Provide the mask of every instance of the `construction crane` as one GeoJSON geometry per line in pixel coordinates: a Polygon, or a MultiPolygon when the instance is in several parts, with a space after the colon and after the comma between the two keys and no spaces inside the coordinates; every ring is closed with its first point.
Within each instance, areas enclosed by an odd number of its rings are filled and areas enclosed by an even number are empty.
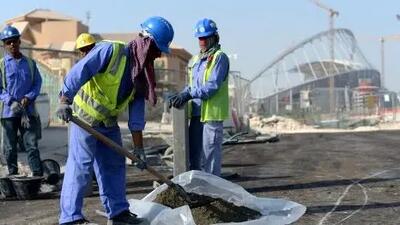
{"type": "Polygon", "coordinates": [[[92,19],[91,12],[90,11],[86,11],[86,24],[88,27],[89,28],[91,17],[92,19]]]}
{"type": "Polygon", "coordinates": [[[385,46],[384,48],[385,42],[390,41],[400,41],[400,35],[389,35],[387,36],[383,36],[380,38],[381,46],[381,86],[382,88],[385,87],[385,46]]]}
{"type": "MultiPolygon", "coordinates": [[[[385,87],[385,46],[385,42],[390,41],[400,41],[400,35],[387,35],[389,36],[384,36],[380,37],[381,47],[381,85],[382,88],[385,87]]],[[[400,15],[398,14],[396,14],[396,18],[399,22],[400,20],[400,15]]]]}
{"type": "MultiPolygon", "coordinates": [[[[321,3],[320,1],[316,0],[309,0],[318,7],[328,12],[329,16],[329,21],[330,41],[330,56],[333,64],[335,63],[334,42],[334,20],[339,14],[339,12],[321,3]]],[[[329,95],[330,111],[332,114],[335,110],[335,97],[334,88],[335,84],[334,77],[332,74],[329,79],[329,95]]]]}

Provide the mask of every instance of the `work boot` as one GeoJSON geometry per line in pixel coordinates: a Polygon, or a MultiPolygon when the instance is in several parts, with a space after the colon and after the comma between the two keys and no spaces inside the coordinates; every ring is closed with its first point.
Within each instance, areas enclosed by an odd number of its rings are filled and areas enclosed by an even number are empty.
{"type": "Polygon", "coordinates": [[[108,220],[107,225],[150,225],[149,221],[143,218],[137,218],[137,216],[129,211],[130,210],[125,210],[127,211],[124,211],[118,215],[108,220]]]}

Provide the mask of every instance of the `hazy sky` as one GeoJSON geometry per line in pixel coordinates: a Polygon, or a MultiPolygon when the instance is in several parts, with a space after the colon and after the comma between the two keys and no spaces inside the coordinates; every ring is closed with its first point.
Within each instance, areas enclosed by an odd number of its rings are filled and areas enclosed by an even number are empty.
{"type": "MultiPolygon", "coordinates": [[[[139,30],[139,24],[149,16],[158,15],[165,17],[173,24],[175,31],[174,42],[183,47],[193,54],[198,51],[197,41],[193,36],[193,27],[197,20],[204,17],[209,17],[216,21],[220,33],[222,46],[227,54],[237,53],[239,57],[231,62],[231,69],[240,70],[245,77],[252,77],[275,57],[278,53],[312,35],[324,30],[328,29],[328,17],[326,12],[318,8],[308,0],[263,0],[253,1],[204,0],[200,1],[156,0],[139,1],[135,0],[99,0],[95,1],[75,0],[15,0],[7,4],[3,3],[0,17],[1,21],[26,13],[35,8],[42,8],[54,10],[77,18],[86,23],[86,12],[90,10],[91,18],[89,23],[91,32],[130,32],[139,30]]],[[[400,0],[320,0],[325,4],[337,10],[340,14],[336,21],[336,28],[347,28],[353,31],[364,54],[376,69],[380,70],[380,46],[379,37],[396,34],[400,34],[400,22],[396,18],[396,14],[400,14],[400,0]]],[[[400,54],[400,40],[386,42],[386,85],[391,90],[400,91],[400,64],[397,59],[400,54]]]]}

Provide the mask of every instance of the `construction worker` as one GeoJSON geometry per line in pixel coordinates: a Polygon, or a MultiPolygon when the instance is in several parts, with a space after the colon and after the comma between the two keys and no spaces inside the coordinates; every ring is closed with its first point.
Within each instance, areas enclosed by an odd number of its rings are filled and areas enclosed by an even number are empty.
{"type": "Polygon", "coordinates": [[[27,153],[28,162],[33,176],[42,176],[43,174],[38,144],[38,129],[40,129],[40,123],[37,118],[38,114],[35,108],[35,100],[40,93],[42,79],[34,61],[20,52],[20,45],[21,43],[19,30],[12,26],[6,26],[1,32],[0,37],[3,43],[5,49],[5,53],[4,57],[0,59],[0,70],[1,80],[0,84],[1,116],[1,123],[4,134],[4,151],[9,174],[14,175],[18,174],[17,154],[18,130],[22,137],[24,147],[27,153]]]}
{"type": "Polygon", "coordinates": [[[81,56],[82,57],[86,56],[91,50],[95,45],[96,41],[95,39],[91,34],[87,33],[83,33],[79,35],[76,41],[76,48],[79,52],[81,56]]]}
{"type": "Polygon", "coordinates": [[[223,121],[229,117],[228,79],[229,67],[229,60],[226,54],[222,52],[219,42],[219,36],[216,24],[213,20],[205,18],[196,23],[194,36],[199,40],[200,53],[192,58],[189,64],[189,83],[182,92],[174,96],[169,99],[169,105],[178,108],[182,108],[190,99],[189,106],[190,119],[189,132],[189,161],[191,170],[200,170],[220,176],[221,172],[221,155],[223,136],[223,121]]]}
{"type": "MultiPolygon", "coordinates": [[[[122,146],[121,134],[117,122],[117,115],[127,108],[129,109],[129,116],[128,125],[131,132],[134,145],[134,153],[145,162],[142,131],[145,125],[144,112],[146,98],[153,106],[156,102],[154,68],[154,60],[161,56],[161,52],[169,53],[169,47],[174,35],[173,27],[167,20],[161,17],[150,17],[141,24],[142,31],[140,36],[126,45],[120,42],[98,42],[89,53],[76,64],[72,68],[65,78],[63,87],[60,93],[60,104],[56,114],[62,119],[67,122],[72,118],[72,113],[101,133],[122,146]]],[[[130,213],[125,194],[125,158],[108,147],[74,123],[70,125],[69,152],[62,189],[60,204],[61,210],[59,224],[83,224],[87,222],[82,213],[82,205],[86,187],[91,180],[90,174],[93,169],[99,186],[100,197],[108,217],[108,225],[137,224],[148,224],[147,220],[130,213]]],[[[142,170],[146,167],[146,163],[140,163],[135,165],[142,170]]]]}

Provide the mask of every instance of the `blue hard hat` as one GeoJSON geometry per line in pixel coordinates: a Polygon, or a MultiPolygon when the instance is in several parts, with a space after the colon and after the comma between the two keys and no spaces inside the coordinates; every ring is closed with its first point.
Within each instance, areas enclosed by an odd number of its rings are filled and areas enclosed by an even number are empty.
{"type": "Polygon", "coordinates": [[[174,35],[174,31],[172,26],[165,18],[156,16],[155,17],[151,17],[146,20],[141,24],[141,29],[142,27],[143,31],[148,33],[154,40],[157,46],[162,52],[169,53],[170,51],[169,46],[171,43],[173,39],[174,35]]]}
{"type": "Polygon", "coordinates": [[[210,36],[217,33],[218,28],[217,28],[216,24],[213,20],[206,18],[205,18],[198,21],[195,27],[195,32],[194,36],[198,38],[201,37],[205,37],[210,36]]]}
{"type": "Polygon", "coordinates": [[[2,31],[0,35],[1,40],[3,41],[7,39],[14,38],[18,38],[20,37],[20,33],[19,32],[15,27],[8,25],[2,30],[2,31]]]}

